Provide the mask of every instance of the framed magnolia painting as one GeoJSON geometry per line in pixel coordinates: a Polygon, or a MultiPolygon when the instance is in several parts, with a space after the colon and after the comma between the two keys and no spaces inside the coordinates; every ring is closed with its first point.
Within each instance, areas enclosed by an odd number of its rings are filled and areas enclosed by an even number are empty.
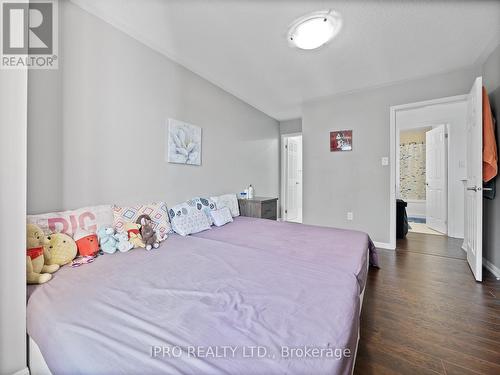
{"type": "Polygon", "coordinates": [[[168,119],[167,128],[167,139],[166,162],[201,166],[202,138],[202,129],[200,127],[174,119],[168,119]]]}
{"type": "Polygon", "coordinates": [[[339,131],[334,131],[330,132],[330,152],[339,151],[352,151],[352,130],[343,130],[339,131]]]}

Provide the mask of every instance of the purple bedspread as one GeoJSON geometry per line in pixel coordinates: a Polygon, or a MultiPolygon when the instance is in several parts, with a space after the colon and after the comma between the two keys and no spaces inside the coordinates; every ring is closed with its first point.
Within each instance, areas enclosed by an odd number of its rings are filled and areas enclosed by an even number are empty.
{"type": "Polygon", "coordinates": [[[378,259],[376,249],[368,235],[363,232],[285,222],[281,222],[240,216],[235,218],[233,222],[220,227],[214,227],[210,230],[198,233],[193,236],[269,251],[274,254],[298,259],[303,262],[326,263],[332,268],[351,273],[357,277],[360,287],[360,293],[364,290],[367,274],[368,262],[373,266],[378,267],[378,259]]]}
{"type": "MultiPolygon", "coordinates": [[[[335,263],[346,261],[323,248],[328,243],[348,250],[347,236],[335,239],[320,237],[314,254],[298,254],[297,240],[307,245],[308,240],[287,230],[287,235],[280,239],[289,245],[290,256],[285,256],[285,247],[279,251],[265,251],[249,243],[244,247],[219,241],[173,235],[156,250],[149,251],[138,249],[129,252],[101,256],[93,263],[76,268],[62,267],[51,281],[34,289],[28,301],[28,333],[39,346],[48,366],[54,374],[205,374],[350,374],[357,341],[360,308],[359,287],[354,272],[344,270],[335,263]]],[[[256,222],[255,237],[266,231],[256,222]]],[[[238,219],[231,227],[236,228],[246,220],[238,219]]],[[[368,239],[360,234],[352,234],[351,238],[363,238],[368,239]]],[[[205,234],[221,232],[215,228],[205,234]]],[[[310,232],[311,240],[318,235],[310,232]]],[[[226,235],[227,239],[239,237],[226,235]]]]}

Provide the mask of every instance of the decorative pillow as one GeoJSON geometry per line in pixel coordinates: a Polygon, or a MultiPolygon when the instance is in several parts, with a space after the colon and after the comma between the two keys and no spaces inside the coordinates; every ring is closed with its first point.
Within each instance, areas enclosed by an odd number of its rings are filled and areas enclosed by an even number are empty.
{"type": "Polygon", "coordinates": [[[218,227],[225,225],[226,223],[233,222],[233,219],[230,211],[228,207],[224,207],[222,208],[217,210],[211,211],[211,213],[212,219],[214,224],[218,227]]]}
{"type": "Polygon", "coordinates": [[[210,225],[213,225],[213,221],[211,215],[211,211],[216,210],[217,208],[215,203],[212,199],[208,198],[204,198],[196,197],[192,199],[185,202],[190,206],[190,207],[195,208],[200,211],[204,212],[207,217],[209,221],[210,225]]]}
{"type": "Polygon", "coordinates": [[[158,236],[160,241],[163,241],[167,237],[169,232],[171,232],[171,227],[168,218],[168,212],[167,205],[163,202],[159,202],[157,203],[152,203],[143,205],[139,205],[127,207],[123,207],[115,205],[113,207],[113,217],[114,215],[113,225],[118,233],[121,233],[125,232],[124,224],[127,222],[135,222],[140,215],[145,214],[150,216],[152,220],[152,225],[158,236]]]}
{"type": "Polygon", "coordinates": [[[191,206],[186,203],[181,203],[169,209],[169,215],[173,230],[180,235],[184,236],[210,229],[210,222],[207,216],[203,211],[191,206]]]}
{"type": "Polygon", "coordinates": [[[37,215],[27,215],[27,223],[38,225],[46,234],[57,232],[64,233],[71,236],[79,229],[88,231],[95,234],[99,228],[112,225],[113,221],[113,213],[111,205],[100,205],[60,212],[55,212],[37,215]]]}
{"type": "Polygon", "coordinates": [[[237,194],[226,194],[221,196],[211,197],[211,198],[215,203],[218,209],[226,207],[228,207],[230,210],[232,217],[236,217],[240,215],[239,207],[238,202],[236,195],[237,194]]]}

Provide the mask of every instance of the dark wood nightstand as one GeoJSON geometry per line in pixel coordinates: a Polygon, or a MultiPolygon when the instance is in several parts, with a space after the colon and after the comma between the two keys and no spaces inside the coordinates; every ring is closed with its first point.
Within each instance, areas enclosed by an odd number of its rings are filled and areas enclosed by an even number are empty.
{"type": "Polygon", "coordinates": [[[256,197],[250,199],[238,199],[240,212],[241,216],[260,218],[273,220],[277,220],[277,204],[278,198],[256,197]]]}

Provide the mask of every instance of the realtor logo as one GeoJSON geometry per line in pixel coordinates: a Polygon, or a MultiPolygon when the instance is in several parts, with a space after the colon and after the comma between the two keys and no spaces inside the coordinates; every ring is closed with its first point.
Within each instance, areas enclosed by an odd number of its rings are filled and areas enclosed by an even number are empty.
{"type": "Polygon", "coordinates": [[[57,42],[57,0],[33,1],[9,1],[3,0],[1,10],[2,31],[1,64],[1,69],[21,69],[25,68],[40,69],[58,69],[57,42]]]}

